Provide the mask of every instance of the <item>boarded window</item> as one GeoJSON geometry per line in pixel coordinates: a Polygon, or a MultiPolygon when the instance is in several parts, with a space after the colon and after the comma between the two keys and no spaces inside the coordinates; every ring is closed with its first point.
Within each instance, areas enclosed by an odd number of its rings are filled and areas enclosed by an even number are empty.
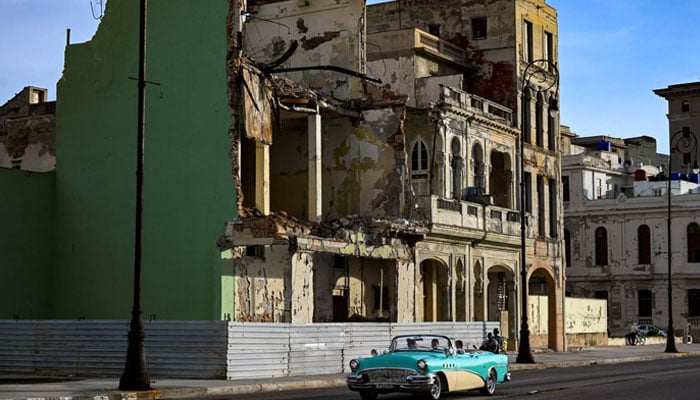
{"type": "Polygon", "coordinates": [[[607,233],[606,228],[600,227],[595,230],[595,257],[596,265],[602,266],[603,265],[608,265],[608,252],[607,233]]]}
{"type": "Polygon", "coordinates": [[[641,289],[643,290],[638,290],[638,317],[651,317],[652,315],[653,303],[652,294],[651,290],[645,289],[641,289]]]}
{"type": "Polygon", "coordinates": [[[571,265],[571,238],[570,231],[566,229],[564,230],[565,252],[565,263],[566,267],[570,267],[571,265]]]}
{"type": "Polygon", "coordinates": [[[687,240],[688,262],[691,263],[696,263],[700,262],[700,226],[696,223],[690,223],[687,228],[687,240]]]}
{"type": "Polygon", "coordinates": [[[650,229],[647,225],[643,225],[638,228],[638,264],[651,264],[651,242],[650,229]]]}
{"type": "Polygon", "coordinates": [[[472,28],[472,39],[485,39],[487,36],[487,17],[480,17],[478,18],[474,18],[471,20],[472,28]]]}
{"type": "Polygon", "coordinates": [[[692,317],[696,317],[700,316],[700,289],[688,289],[688,316],[692,317]]]}

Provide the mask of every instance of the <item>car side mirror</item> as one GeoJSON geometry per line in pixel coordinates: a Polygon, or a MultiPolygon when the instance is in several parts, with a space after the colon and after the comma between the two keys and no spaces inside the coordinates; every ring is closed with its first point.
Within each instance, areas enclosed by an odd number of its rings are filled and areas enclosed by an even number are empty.
{"type": "Polygon", "coordinates": [[[448,347],[449,348],[445,348],[444,352],[445,352],[446,357],[448,357],[454,354],[454,353],[453,349],[448,347]]]}
{"type": "Polygon", "coordinates": [[[378,354],[378,353],[376,349],[372,349],[370,354],[371,354],[372,357],[376,357],[378,354]]]}

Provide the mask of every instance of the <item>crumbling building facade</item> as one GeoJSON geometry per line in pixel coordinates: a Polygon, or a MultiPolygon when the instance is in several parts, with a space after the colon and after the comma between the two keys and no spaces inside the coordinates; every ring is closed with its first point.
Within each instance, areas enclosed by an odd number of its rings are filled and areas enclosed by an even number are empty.
{"type": "Polygon", "coordinates": [[[527,207],[527,274],[530,293],[549,296],[549,331],[532,339],[557,350],[563,350],[563,286],[561,216],[558,120],[547,116],[545,104],[558,97],[557,86],[537,97],[520,96],[525,65],[536,58],[549,58],[556,64],[556,12],[542,1],[495,1],[486,6],[474,1],[432,1],[399,1],[367,6],[360,0],[328,1],[233,1],[229,38],[230,107],[236,123],[231,130],[238,195],[238,219],[229,224],[220,246],[233,249],[235,285],[234,319],[246,321],[315,322],[365,320],[406,322],[500,320],[508,337],[516,338],[520,319],[520,207],[527,207]],[[518,198],[518,147],[522,129],[526,132],[524,149],[528,199],[518,198]],[[525,122],[517,117],[524,108],[525,122]]]}

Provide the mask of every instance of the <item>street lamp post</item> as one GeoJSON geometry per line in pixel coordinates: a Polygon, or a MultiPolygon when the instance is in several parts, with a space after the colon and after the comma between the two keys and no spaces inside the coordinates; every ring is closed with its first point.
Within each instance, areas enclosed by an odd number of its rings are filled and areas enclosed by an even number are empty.
{"type": "Polygon", "coordinates": [[[146,82],[145,78],[146,34],[146,16],[147,0],[140,0],[139,37],[139,61],[137,127],[137,169],[135,235],[133,299],[132,317],[130,323],[130,330],[128,334],[128,345],[125,366],[119,385],[119,390],[150,390],[150,380],[146,365],[144,342],[145,334],[141,316],[142,312],[141,303],[142,237],[143,191],[144,150],[145,110],[145,92],[146,82]]]}
{"type": "MultiPolygon", "coordinates": [[[[678,353],[675,343],[673,320],[672,291],[672,236],[671,221],[672,199],[672,173],[671,165],[673,153],[677,153],[683,155],[693,154],[697,148],[697,139],[693,133],[686,129],[683,129],[674,133],[671,137],[669,144],[670,152],[669,157],[667,177],[667,193],[668,197],[667,210],[667,249],[668,271],[668,322],[667,337],[665,353],[678,353]]],[[[697,174],[697,160],[695,160],[693,169],[697,174]]]]}
{"type": "Polygon", "coordinates": [[[521,257],[520,261],[521,271],[521,325],[518,355],[516,359],[516,363],[535,363],[531,350],[530,343],[530,333],[528,323],[528,292],[527,277],[528,269],[526,257],[526,207],[527,189],[525,183],[524,143],[526,138],[530,133],[529,114],[529,107],[525,106],[529,99],[526,95],[529,91],[533,91],[537,94],[550,91],[553,87],[554,90],[549,102],[549,113],[555,113],[559,110],[556,99],[559,82],[559,75],[558,70],[552,61],[545,59],[538,59],[528,63],[524,70],[521,91],[521,135],[519,144],[520,190],[520,203],[521,257]]]}

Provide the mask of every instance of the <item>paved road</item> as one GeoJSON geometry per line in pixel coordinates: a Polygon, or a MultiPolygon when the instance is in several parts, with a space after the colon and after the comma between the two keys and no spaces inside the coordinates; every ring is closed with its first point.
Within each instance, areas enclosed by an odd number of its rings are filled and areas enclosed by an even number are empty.
{"type": "MultiPolygon", "coordinates": [[[[153,390],[144,392],[122,391],[116,390],[120,377],[100,378],[62,378],[50,379],[46,377],[4,374],[0,373],[0,399],[65,400],[97,400],[207,398],[225,399],[246,396],[250,398],[308,398],[323,399],[340,398],[359,400],[359,396],[345,389],[345,374],[340,373],[312,376],[294,376],[254,379],[223,380],[157,379],[152,382],[153,390]],[[294,391],[315,388],[336,388],[300,395],[294,391]],[[262,392],[267,393],[256,397],[250,394],[262,392]]],[[[641,362],[642,371],[632,370],[625,379],[616,374],[615,389],[623,387],[626,378],[631,382],[643,375],[650,360],[694,358],[700,357],[700,344],[677,344],[680,353],[670,354],[664,352],[665,344],[647,345],[645,346],[620,346],[574,349],[568,352],[558,353],[537,351],[535,355],[536,364],[514,364],[516,354],[509,354],[511,372],[516,377],[516,381],[500,387],[503,396],[522,397],[523,393],[534,392],[541,397],[567,393],[563,388],[569,388],[572,368],[593,365],[597,366],[596,371],[607,371],[602,366],[627,362],[641,362]],[[550,382],[555,388],[540,387],[548,381],[536,381],[532,387],[526,387],[531,371],[542,369],[546,371],[533,376],[556,376],[563,373],[565,379],[550,382]]],[[[681,390],[685,382],[661,382],[672,386],[680,398],[685,395],[681,390]]],[[[593,387],[606,385],[605,381],[599,376],[590,383],[593,387]]],[[[631,388],[623,389],[624,398],[628,398],[628,392],[636,390],[638,385],[632,384],[631,388]]],[[[474,395],[447,396],[447,398],[480,398],[474,395]]],[[[656,389],[643,389],[641,398],[656,389]]],[[[684,375],[685,368],[675,372],[679,377],[684,375]]],[[[386,399],[408,397],[404,396],[382,396],[386,399]]],[[[695,388],[695,382],[691,381],[689,387],[695,388]]],[[[690,396],[698,400],[700,396],[690,396]]],[[[583,378],[583,374],[576,372],[583,378]]]]}
{"type": "MultiPolygon", "coordinates": [[[[507,398],[525,398],[535,400],[582,400],[619,399],[652,400],[668,399],[679,400],[697,400],[700,396],[700,357],[646,361],[618,364],[595,365],[580,367],[517,371],[513,375],[513,382],[498,385],[496,395],[490,399],[507,398]]],[[[317,400],[327,399],[348,400],[359,400],[359,395],[344,388],[327,388],[321,389],[252,394],[210,398],[215,400],[244,399],[317,400]]],[[[484,398],[477,392],[447,394],[443,397],[447,400],[473,399],[484,398]]],[[[415,400],[417,396],[394,395],[379,396],[379,400],[415,400]]]]}

